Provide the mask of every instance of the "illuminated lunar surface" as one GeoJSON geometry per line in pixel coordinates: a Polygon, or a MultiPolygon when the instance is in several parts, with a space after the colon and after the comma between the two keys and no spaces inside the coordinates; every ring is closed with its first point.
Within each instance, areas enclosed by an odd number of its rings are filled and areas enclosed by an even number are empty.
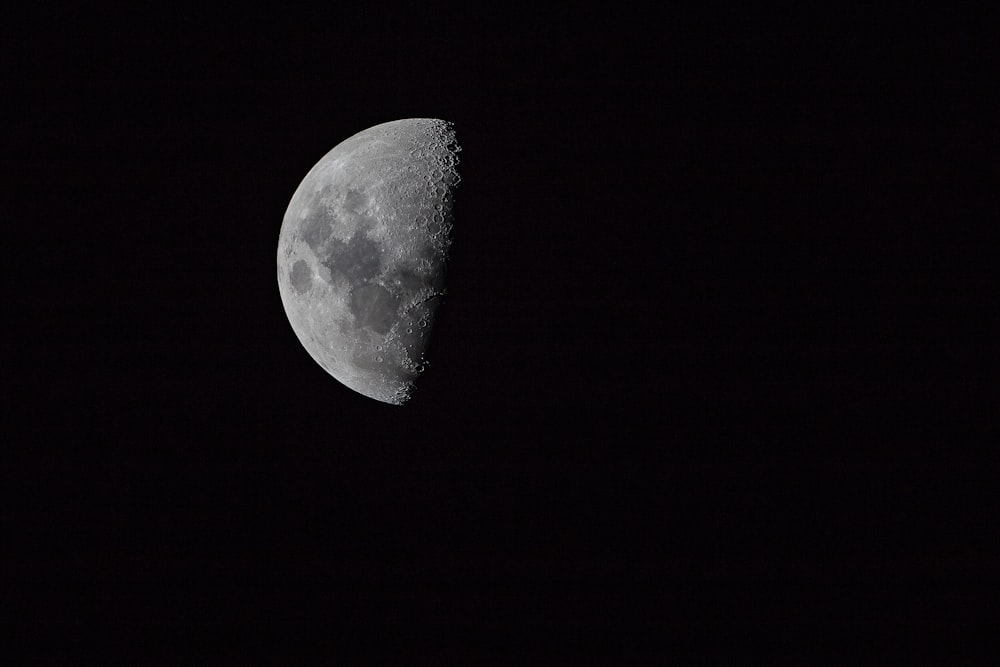
{"type": "Polygon", "coordinates": [[[451,238],[453,192],[459,181],[457,169],[459,147],[451,123],[436,119],[404,119],[377,125],[352,136],[333,148],[310,170],[296,190],[285,213],[278,244],[277,273],[280,295],[290,324],[305,349],[320,366],[344,385],[370,398],[397,405],[409,400],[415,381],[427,365],[425,354],[433,329],[435,312],[445,291],[445,266],[451,238]]]}

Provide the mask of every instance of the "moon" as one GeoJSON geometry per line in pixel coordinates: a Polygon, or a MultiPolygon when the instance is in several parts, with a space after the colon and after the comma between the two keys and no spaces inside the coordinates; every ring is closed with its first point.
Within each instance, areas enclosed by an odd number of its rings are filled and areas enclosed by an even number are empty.
{"type": "Polygon", "coordinates": [[[426,351],[434,326],[435,313],[445,293],[445,268],[452,237],[453,193],[460,180],[457,169],[459,148],[452,123],[439,119],[413,118],[379,124],[353,135],[330,150],[308,172],[293,195],[285,213],[278,240],[277,279],[285,312],[297,338],[315,362],[342,384],[366,397],[400,406],[410,399],[416,380],[427,367],[426,351]]]}

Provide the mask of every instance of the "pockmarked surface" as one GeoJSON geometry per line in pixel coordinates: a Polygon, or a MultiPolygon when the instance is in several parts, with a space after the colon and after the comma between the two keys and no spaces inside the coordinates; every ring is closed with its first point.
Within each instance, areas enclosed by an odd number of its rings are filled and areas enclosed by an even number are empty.
{"type": "Polygon", "coordinates": [[[415,382],[428,363],[425,355],[434,325],[435,312],[445,292],[445,267],[451,241],[453,193],[460,180],[457,169],[459,148],[452,124],[440,119],[402,119],[377,125],[348,138],[322,157],[298,186],[285,213],[278,244],[277,277],[284,309],[299,341],[320,366],[346,386],[372,399],[401,405],[410,398],[415,382]]]}

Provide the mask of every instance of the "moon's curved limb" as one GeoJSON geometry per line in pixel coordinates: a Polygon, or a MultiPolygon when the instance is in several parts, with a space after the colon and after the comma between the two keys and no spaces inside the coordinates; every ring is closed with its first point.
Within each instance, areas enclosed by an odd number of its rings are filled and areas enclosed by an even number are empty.
{"type": "Polygon", "coordinates": [[[460,180],[457,170],[459,148],[452,124],[438,119],[404,119],[374,126],[347,139],[328,152],[306,175],[289,202],[279,236],[277,266],[279,290],[288,319],[301,343],[317,363],[340,382],[363,395],[391,404],[404,404],[410,397],[414,382],[427,365],[424,355],[433,326],[435,309],[444,293],[444,270],[451,238],[453,192],[460,180]]]}

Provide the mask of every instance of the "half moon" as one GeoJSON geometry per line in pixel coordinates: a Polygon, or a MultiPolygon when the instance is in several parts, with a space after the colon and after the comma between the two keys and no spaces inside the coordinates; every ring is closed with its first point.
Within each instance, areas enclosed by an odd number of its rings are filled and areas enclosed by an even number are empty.
{"type": "Polygon", "coordinates": [[[391,404],[403,404],[410,398],[415,381],[427,365],[425,353],[433,329],[435,312],[445,292],[445,267],[451,239],[453,193],[458,183],[458,145],[452,124],[441,119],[403,119],[377,125],[350,137],[329,151],[307,174],[291,198],[280,230],[277,258],[277,277],[284,310],[299,341],[322,368],[349,388],[371,398],[391,404]]]}

